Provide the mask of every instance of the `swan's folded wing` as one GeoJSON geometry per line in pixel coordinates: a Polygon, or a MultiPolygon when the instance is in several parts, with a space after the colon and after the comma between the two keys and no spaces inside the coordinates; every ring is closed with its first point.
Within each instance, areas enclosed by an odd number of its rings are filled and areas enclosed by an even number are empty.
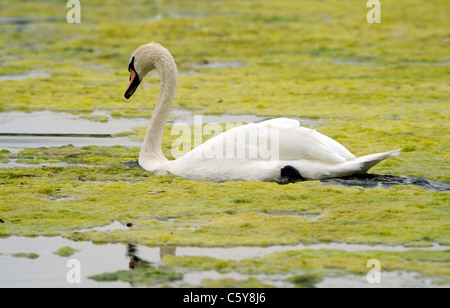
{"type": "Polygon", "coordinates": [[[299,160],[303,159],[312,160],[318,160],[330,162],[341,162],[356,157],[343,146],[336,141],[311,129],[301,127],[299,121],[285,118],[277,118],[254,124],[250,124],[233,128],[221,134],[210,139],[187,154],[191,157],[214,158],[244,158],[268,160],[299,160]]]}
{"type": "Polygon", "coordinates": [[[291,119],[280,118],[261,122],[260,125],[269,125],[279,132],[279,156],[280,160],[295,160],[302,159],[319,160],[331,162],[341,162],[356,157],[351,153],[342,145],[336,141],[312,129],[301,127],[299,121],[291,119]]]}

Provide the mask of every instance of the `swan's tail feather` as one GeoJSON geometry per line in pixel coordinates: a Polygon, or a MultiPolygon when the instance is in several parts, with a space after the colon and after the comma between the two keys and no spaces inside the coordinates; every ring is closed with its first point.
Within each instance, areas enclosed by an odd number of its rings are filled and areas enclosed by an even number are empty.
{"type": "Polygon", "coordinates": [[[356,158],[352,161],[355,162],[362,163],[361,170],[359,173],[365,173],[371,168],[383,160],[388,159],[386,158],[396,157],[400,155],[401,149],[397,149],[392,151],[382,153],[372,154],[356,158]]]}

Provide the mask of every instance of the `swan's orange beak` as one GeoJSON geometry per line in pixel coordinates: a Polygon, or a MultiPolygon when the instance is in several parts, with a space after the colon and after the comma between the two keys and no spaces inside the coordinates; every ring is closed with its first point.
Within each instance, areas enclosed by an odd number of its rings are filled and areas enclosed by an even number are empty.
{"type": "Polygon", "coordinates": [[[127,89],[124,95],[125,98],[128,99],[131,97],[136,90],[140,83],[140,79],[137,73],[132,69],[130,69],[130,75],[129,84],[127,89]]]}

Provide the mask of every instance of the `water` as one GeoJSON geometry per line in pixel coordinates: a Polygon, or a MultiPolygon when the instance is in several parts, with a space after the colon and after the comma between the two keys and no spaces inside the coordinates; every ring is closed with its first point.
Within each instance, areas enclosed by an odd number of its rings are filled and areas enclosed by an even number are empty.
{"type": "Polygon", "coordinates": [[[13,17],[0,17],[0,24],[10,24],[21,25],[25,25],[33,23],[46,22],[52,22],[61,21],[61,19],[56,18],[52,17],[36,18],[13,17]]]}
{"type": "Polygon", "coordinates": [[[29,167],[38,168],[46,166],[47,167],[64,167],[75,166],[89,167],[89,165],[74,164],[70,164],[62,162],[54,163],[31,164],[23,163],[18,163],[16,159],[12,159],[8,161],[8,162],[0,164],[0,168],[8,169],[8,168],[29,167]]]}
{"type": "MultiPolygon", "coordinates": [[[[365,189],[384,188],[400,185],[412,185],[424,189],[434,191],[450,191],[450,183],[440,182],[434,181],[423,177],[403,176],[372,174],[363,174],[361,175],[355,175],[347,177],[326,179],[319,180],[324,184],[340,186],[341,187],[360,187],[365,189]]],[[[319,219],[320,215],[308,214],[296,211],[265,211],[264,213],[283,216],[290,215],[294,216],[299,215],[315,220],[319,219]]],[[[140,168],[137,160],[124,162],[123,164],[129,168],[140,168]]],[[[285,183],[279,183],[283,185],[285,183]]]]}
{"type": "Polygon", "coordinates": [[[450,183],[448,183],[433,181],[429,179],[421,177],[387,175],[371,174],[364,174],[360,175],[354,175],[349,177],[326,179],[321,180],[322,183],[331,184],[339,186],[348,187],[357,186],[370,189],[381,187],[382,188],[387,188],[398,185],[412,185],[417,186],[423,189],[437,191],[446,191],[450,190],[450,183]]]}
{"type": "Polygon", "coordinates": [[[245,66],[245,62],[239,61],[216,61],[208,62],[210,61],[205,61],[203,62],[197,63],[193,63],[192,62],[191,67],[197,69],[215,69],[234,68],[239,68],[245,66]]]}
{"type": "MultiPolygon", "coordinates": [[[[167,255],[186,256],[205,256],[223,260],[238,260],[260,258],[274,252],[308,249],[327,249],[349,251],[375,250],[380,251],[406,251],[414,249],[438,251],[450,248],[436,244],[431,247],[423,248],[413,248],[401,246],[365,245],[339,243],[308,245],[277,245],[265,247],[254,247],[242,246],[225,248],[221,247],[178,247],[172,246],[152,247],[140,246],[132,244],[96,244],[89,242],[77,242],[59,237],[36,237],[32,238],[12,236],[7,238],[0,238],[0,288],[11,287],[130,287],[129,283],[117,282],[99,282],[89,279],[89,276],[133,268],[153,266],[157,267],[163,265],[162,259],[167,255]],[[80,261],[81,267],[81,284],[71,284],[67,282],[66,276],[69,269],[66,262],[71,259],[76,259],[80,261]],[[53,253],[59,249],[68,246],[78,250],[69,257],[62,257],[53,253]],[[11,256],[15,253],[35,253],[40,256],[35,259],[22,258],[11,256]]],[[[214,271],[194,271],[183,274],[183,281],[174,282],[172,286],[201,286],[203,279],[213,279],[232,278],[238,280],[244,280],[252,277],[260,279],[265,283],[278,287],[291,287],[292,285],[285,281],[289,274],[267,275],[247,275],[239,273],[229,273],[225,274],[214,271]]],[[[366,285],[365,277],[348,275],[337,277],[327,277],[316,286],[321,287],[340,286],[344,283],[351,287],[366,285]]],[[[415,278],[409,274],[400,274],[396,273],[386,284],[378,286],[431,286],[431,279],[424,281],[415,278]]],[[[108,231],[128,228],[114,221],[111,225],[90,229],[98,231],[108,231]]]]}
{"type": "MultiPolygon", "coordinates": [[[[0,239],[0,287],[130,287],[129,283],[117,282],[98,282],[87,278],[92,275],[129,269],[132,259],[134,266],[161,266],[164,255],[189,256],[205,256],[225,260],[240,260],[263,257],[274,252],[307,249],[333,249],[349,251],[368,250],[395,251],[407,251],[415,248],[400,246],[376,246],[335,243],[328,244],[255,247],[241,246],[233,247],[148,247],[129,244],[111,244],[97,245],[90,242],[76,242],[59,237],[43,237],[29,238],[13,236],[0,239]],[[68,271],[67,262],[73,257],[82,263],[82,284],[68,284],[66,277],[68,271]],[[78,251],[68,259],[55,255],[55,251],[68,245],[78,251]],[[14,253],[32,253],[40,255],[37,259],[19,258],[12,255],[14,253]]],[[[120,145],[131,147],[139,147],[141,143],[127,138],[115,138],[114,134],[135,129],[148,124],[148,118],[115,119],[107,111],[96,111],[91,115],[103,117],[103,121],[93,121],[77,115],[47,111],[39,111],[34,113],[16,112],[0,113],[0,149],[8,149],[16,152],[25,148],[59,146],[70,144],[77,146],[95,145],[106,146],[120,145]]],[[[349,187],[358,186],[367,189],[379,187],[386,188],[396,185],[415,185],[425,189],[441,191],[450,190],[450,184],[432,181],[426,178],[369,174],[342,178],[321,180],[326,184],[349,187]]],[[[236,280],[243,280],[253,277],[276,287],[293,287],[286,281],[287,275],[246,275],[239,273],[219,273],[215,271],[184,272],[183,280],[174,282],[172,286],[201,286],[204,279],[213,279],[232,278],[236,280]]],[[[236,122],[249,123],[262,121],[267,118],[251,115],[206,115],[202,117],[203,123],[221,123],[236,122]]],[[[383,286],[431,286],[430,280],[416,279],[409,274],[395,272],[386,274],[391,282],[383,286]]],[[[340,277],[327,277],[316,286],[320,287],[338,286],[361,287],[364,277],[348,275],[340,277]]],[[[186,123],[192,125],[194,121],[194,114],[188,111],[174,110],[168,123],[186,123]]],[[[116,221],[110,225],[81,231],[99,231],[124,230],[128,228],[116,221]]],[[[20,166],[36,166],[9,161],[1,167],[13,168],[20,166]]],[[[449,247],[434,244],[420,250],[445,250],[449,247]]],[[[318,122],[313,120],[297,118],[304,125],[313,126],[318,122]]],[[[302,215],[302,213],[283,213],[271,212],[272,215],[302,215]]],[[[137,162],[127,162],[130,168],[138,167],[137,162]]],[[[321,219],[317,215],[310,219],[321,219]]],[[[62,167],[68,166],[62,162],[62,167]]]]}
{"type": "MultiPolygon", "coordinates": [[[[115,134],[132,131],[138,127],[147,127],[149,118],[114,118],[109,111],[97,110],[87,116],[101,119],[101,121],[93,121],[83,115],[62,112],[58,113],[46,110],[28,113],[16,111],[0,113],[0,149],[6,149],[13,153],[18,152],[26,148],[57,147],[71,144],[78,147],[94,145],[107,147],[117,145],[127,147],[140,147],[142,142],[123,137],[114,137],[115,134]]],[[[252,115],[228,115],[201,115],[202,124],[211,123],[217,123],[221,124],[230,122],[247,123],[260,122],[268,118],[252,115]]],[[[171,113],[168,124],[182,124],[194,125],[194,112],[174,109],[171,113]]],[[[305,125],[313,126],[317,121],[309,119],[295,118],[305,125]]]]}
{"type": "Polygon", "coordinates": [[[43,72],[35,71],[36,70],[32,70],[27,73],[23,74],[11,75],[0,75],[0,82],[3,81],[11,81],[9,80],[15,81],[19,81],[31,78],[44,77],[49,77],[52,75],[51,74],[43,72]]]}
{"type": "MultiPolygon", "coordinates": [[[[142,143],[128,138],[98,137],[89,137],[47,136],[0,136],[0,149],[6,149],[12,153],[16,153],[26,148],[56,147],[64,146],[69,144],[78,147],[90,146],[94,145],[98,146],[109,147],[118,145],[125,147],[140,147],[142,143]]],[[[0,167],[5,167],[8,165],[0,165],[0,167]]]]}
{"type": "MultiPolygon", "coordinates": [[[[115,134],[134,130],[137,127],[147,126],[149,122],[149,118],[116,118],[112,117],[110,112],[106,111],[98,110],[87,116],[99,116],[103,121],[94,121],[84,117],[86,115],[77,115],[69,113],[46,111],[37,111],[29,113],[16,111],[0,113],[0,134],[31,135],[57,134],[62,135],[101,135],[110,136],[115,134]]],[[[270,117],[263,117],[250,114],[238,115],[222,114],[224,115],[201,115],[201,120],[203,124],[210,123],[216,123],[220,124],[229,123],[252,123],[270,119],[270,117]]],[[[181,123],[190,125],[194,125],[194,117],[196,114],[190,111],[175,109],[170,113],[169,124],[177,124],[181,123]]],[[[304,126],[313,126],[317,124],[318,120],[296,117],[290,117],[299,120],[304,126]]]]}
{"type": "Polygon", "coordinates": [[[128,269],[127,258],[123,251],[123,246],[111,244],[100,245],[95,245],[89,242],[75,242],[61,238],[51,237],[45,237],[29,238],[13,236],[5,239],[0,239],[0,287],[71,287],[128,287],[128,284],[119,282],[109,283],[102,283],[93,281],[87,277],[93,273],[109,272],[128,269]],[[71,284],[67,282],[66,276],[69,270],[67,266],[67,261],[73,258],[78,259],[81,264],[81,284],[71,284]],[[53,254],[59,249],[68,246],[80,250],[70,257],[66,258],[53,254]],[[33,252],[39,255],[38,259],[33,259],[13,257],[11,254],[21,252],[27,253],[33,252]]]}
{"type": "Polygon", "coordinates": [[[336,277],[326,277],[314,286],[318,288],[435,288],[439,287],[444,288],[448,288],[448,285],[438,285],[433,283],[433,279],[428,277],[428,278],[421,277],[421,273],[404,271],[395,271],[389,272],[385,271],[381,271],[381,279],[380,283],[368,283],[365,276],[347,275],[336,277]]]}
{"type": "Polygon", "coordinates": [[[82,135],[105,135],[109,136],[126,131],[130,131],[139,126],[144,126],[148,125],[148,119],[138,118],[134,119],[120,118],[121,119],[113,118],[109,112],[101,111],[94,112],[89,116],[97,116],[102,118],[102,121],[95,121],[85,118],[79,114],[78,115],[62,112],[57,113],[47,110],[42,111],[37,111],[29,113],[16,111],[0,113],[0,133],[5,134],[39,134],[82,135]]]}

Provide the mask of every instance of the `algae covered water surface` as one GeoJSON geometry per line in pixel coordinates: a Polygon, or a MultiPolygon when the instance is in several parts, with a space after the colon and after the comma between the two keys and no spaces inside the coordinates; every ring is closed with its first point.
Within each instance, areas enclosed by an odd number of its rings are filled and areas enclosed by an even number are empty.
{"type": "MultiPolygon", "coordinates": [[[[53,258],[75,257],[84,250],[95,250],[94,246],[76,247],[76,241],[158,248],[165,251],[177,247],[262,247],[344,243],[381,246],[380,250],[312,249],[296,248],[240,259],[222,259],[217,256],[163,254],[156,265],[131,259],[129,267],[91,272],[90,281],[125,281],[128,285],[185,286],[197,276],[195,286],[226,287],[317,286],[341,283],[338,277],[363,277],[360,285],[371,286],[365,280],[368,259],[380,260],[382,274],[415,273],[409,279],[430,279],[430,286],[448,285],[450,270],[449,206],[449,112],[448,1],[382,1],[382,23],[368,24],[366,1],[345,1],[109,1],[105,3],[81,1],[81,23],[68,23],[65,18],[69,10],[62,1],[5,1],[1,2],[0,111],[6,114],[14,112],[66,114],[100,125],[120,119],[136,119],[136,127],[123,127],[106,138],[129,138],[130,145],[101,146],[92,139],[91,144],[74,146],[70,134],[62,146],[30,146],[6,134],[39,134],[42,126],[37,124],[24,131],[0,131],[0,234],[3,238],[47,236],[71,240],[54,249],[53,258]],[[178,87],[174,105],[176,110],[198,115],[230,115],[230,122],[240,122],[238,115],[253,115],[266,118],[283,116],[308,119],[303,123],[337,140],[357,156],[403,148],[402,155],[377,165],[368,177],[292,183],[232,182],[215,183],[187,180],[171,175],[155,175],[144,171],[135,164],[140,149],[134,144],[143,140],[143,119],[149,118],[158,96],[158,77],[155,72],[145,79],[130,102],[122,98],[129,79],[127,68],[130,55],[135,48],[151,41],[160,42],[172,52],[179,68],[178,87]],[[388,251],[387,247],[415,247],[405,251],[388,251]],[[15,139],[15,146],[5,146],[7,137],[15,139]],[[102,228],[114,222],[119,223],[120,228],[102,228]]],[[[0,250],[0,257],[6,262],[37,262],[46,256],[20,247],[16,251],[0,250]]],[[[163,137],[163,152],[171,160],[171,145],[178,136],[173,134],[169,123],[163,137]]],[[[88,131],[91,137],[100,132],[88,131]]]]}

